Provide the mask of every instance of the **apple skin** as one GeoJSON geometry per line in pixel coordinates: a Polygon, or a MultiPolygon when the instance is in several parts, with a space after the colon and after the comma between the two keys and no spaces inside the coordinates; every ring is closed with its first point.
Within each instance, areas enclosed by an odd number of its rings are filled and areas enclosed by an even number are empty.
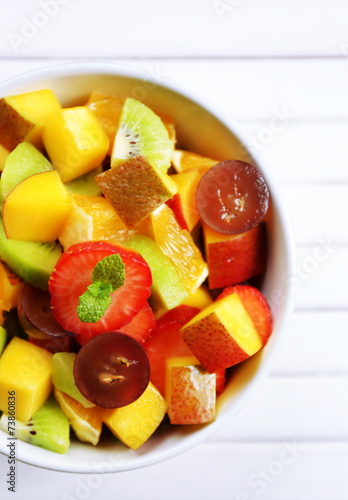
{"type": "Polygon", "coordinates": [[[222,288],[240,283],[262,273],[266,269],[267,255],[267,241],[265,225],[261,224],[246,232],[238,235],[226,235],[218,233],[203,223],[203,229],[205,245],[205,255],[209,270],[209,289],[222,288]]]}
{"type": "Polygon", "coordinates": [[[237,294],[233,294],[216,301],[198,314],[181,329],[180,333],[191,351],[205,369],[210,373],[215,373],[235,365],[247,359],[260,350],[263,346],[262,341],[250,317],[237,294]]]}

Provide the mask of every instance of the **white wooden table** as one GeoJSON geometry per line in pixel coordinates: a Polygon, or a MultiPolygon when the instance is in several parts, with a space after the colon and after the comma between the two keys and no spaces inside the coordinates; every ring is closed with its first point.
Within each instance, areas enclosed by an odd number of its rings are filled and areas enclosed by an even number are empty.
{"type": "Polygon", "coordinates": [[[68,500],[120,498],[124,499],[227,500],[267,499],[272,500],[347,500],[348,441],[348,113],[348,0],[205,0],[178,0],[174,2],[130,0],[126,2],[111,0],[0,0],[0,81],[22,72],[57,62],[92,59],[105,60],[143,68],[160,80],[167,76],[195,89],[225,109],[243,128],[251,148],[256,148],[267,167],[281,183],[291,217],[297,248],[297,266],[294,273],[296,292],[295,310],[286,341],[269,377],[258,394],[239,415],[211,439],[185,454],[161,464],[137,471],[107,476],[72,475],[45,471],[18,463],[17,494],[8,493],[5,481],[6,457],[0,456],[0,498],[68,500]],[[274,118],[281,116],[283,125],[274,130],[274,118]]]}

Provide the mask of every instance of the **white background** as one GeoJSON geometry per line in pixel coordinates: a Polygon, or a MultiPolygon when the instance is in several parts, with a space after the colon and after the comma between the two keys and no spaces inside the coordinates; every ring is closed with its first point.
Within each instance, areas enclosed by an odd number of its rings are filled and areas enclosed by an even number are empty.
{"type": "Polygon", "coordinates": [[[348,0],[175,0],[128,0],[51,0],[56,6],[50,17],[41,14],[50,1],[0,0],[0,81],[25,71],[57,62],[92,59],[105,60],[145,68],[152,76],[169,77],[198,91],[223,108],[244,130],[245,136],[281,185],[291,218],[297,248],[296,291],[295,310],[286,341],[270,375],[257,395],[237,417],[205,443],[179,457],[146,469],[104,477],[65,474],[45,471],[18,463],[17,494],[8,493],[6,483],[7,458],[0,455],[0,498],[68,500],[120,498],[124,499],[227,500],[329,500],[348,499],[348,224],[348,0]],[[272,120],[280,113],[284,118],[284,126],[272,132],[272,120]]]}

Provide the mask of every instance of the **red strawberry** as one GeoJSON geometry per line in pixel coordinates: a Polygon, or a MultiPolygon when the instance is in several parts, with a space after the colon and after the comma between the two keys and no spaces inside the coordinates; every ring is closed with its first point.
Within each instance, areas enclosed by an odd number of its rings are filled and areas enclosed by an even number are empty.
{"type": "Polygon", "coordinates": [[[59,259],[52,273],[49,283],[49,290],[51,294],[51,304],[54,317],[65,329],[76,334],[89,334],[94,335],[104,332],[114,332],[126,324],[142,309],[150,295],[152,282],[151,271],[142,256],[132,250],[103,241],[95,241],[76,244],[70,247],[59,259]],[[125,266],[125,283],[111,294],[112,301],[103,316],[94,323],[83,323],[77,315],[77,308],[79,304],[79,298],[87,289],[92,282],[92,274],[96,264],[104,258],[115,253],[119,254],[125,266]]]}
{"type": "Polygon", "coordinates": [[[145,305],[139,312],[131,321],[121,328],[120,327],[119,331],[127,334],[133,337],[140,342],[145,342],[148,337],[156,331],[156,320],[151,308],[147,302],[145,305]]]}
{"type": "MultiPolygon", "coordinates": [[[[121,332],[128,334],[140,342],[144,342],[156,329],[156,323],[154,315],[151,308],[147,302],[146,302],[143,308],[132,318],[130,322],[125,325],[116,331],[121,332]]],[[[76,335],[76,339],[79,344],[83,345],[91,338],[96,335],[90,334],[86,334],[82,335],[76,335]]]]}
{"type": "Polygon", "coordinates": [[[225,288],[222,293],[218,296],[217,300],[221,299],[236,292],[242,302],[244,307],[253,321],[254,325],[260,336],[263,346],[267,343],[268,339],[272,332],[272,315],[267,301],[263,294],[256,288],[246,285],[238,285],[225,288]]]}
{"type": "Polygon", "coordinates": [[[198,308],[183,305],[175,308],[169,311],[157,321],[157,327],[156,332],[149,337],[144,344],[144,348],[149,358],[151,371],[151,381],[160,392],[164,396],[165,386],[165,382],[166,358],[173,356],[192,356],[192,352],[182,338],[179,332],[182,327],[197,314],[200,312],[198,308]]]}

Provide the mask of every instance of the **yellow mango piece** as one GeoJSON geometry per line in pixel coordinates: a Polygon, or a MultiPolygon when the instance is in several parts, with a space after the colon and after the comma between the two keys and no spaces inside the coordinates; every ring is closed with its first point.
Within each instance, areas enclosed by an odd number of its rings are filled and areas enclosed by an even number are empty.
{"type": "Polygon", "coordinates": [[[18,302],[20,294],[24,286],[24,282],[4,263],[0,260],[0,309],[2,310],[9,311],[13,308],[17,307],[18,302]]]}
{"type": "Polygon", "coordinates": [[[10,151],[2,145],[0,143],[0,171],[2,172],[5,166],[6,160],[8,156],[10,153],[10,151]]]}
{"type": "Polygon", "coordinates": [[[237,294],[233,294],[214,302],[198,314],[182,328],[180,332],[183,338],[192,352],[197,358],[205,369],[211,373],[219,371],[234,365],[248,358],[260,350],[263,346],[259,335],[250,317],[237,294]]]}
{"type": "Polygon", "coordinates": [[[136,450],[147,441],[161,423],[167,411],[167,405],[164,399],[157,389],[150,382],[147,388],[141,396],[134,402],[126,406],[119,408],[105,411],[103,415],[103,421],[118,438],[126,445],[134,450],[136,450]]]}
{"type": "Polygon", "coordinates": [[[101,126],[98,120],[86,106],[63,109],[53,114],[48,121],[43,132],[43,142],[51,161],[59,173],[64,183],[72,180],[98,167],[106,156],[109,148],[109,138],[101,126]]]}
{"type": "Polygon", "coordinates": [[[31,143],[38,148],[42,148],[42,134],[43,128],[52,114],[60,110],[61,106],[54,94],[50,89],[44,89],[23,94],[6,97],[0,100],[0,142],[10,153],[18,144],[24,140],[31,143]]]}
{"type": "Polygon", "coordinates": [[[7,346],[0,358],[0,410],[5,413],[9,413],[9,393],[14,397],[15,413],[16,419],[22,422],[28,422],[35,412],[42,406],[49,396],[52,388],[51,373],[51,360],[53,356],[51,353],[15,336],[7,346]]]}
{"type": "Polygon", "coordinates": [[[72,204],[71,198],[60,178],[59,174],[55,171],[49,171],[30,176],[25,179],[16,186],[5,199],[3,210],[3,222],[5,231],[7,238],[12,239],[26,241],[51,242],[55,240],[61,232],[65,223],[70,215],[72,204]]]}
{"type": "Polygon", "coordinates": [[[208,288],[203,285],[201,285],[194,293],[190,293],[188,298],[182,302],[182,305],[188,305],[186,306],[196,307],[202,310],[209,306],[209,305],[213,303],[213,300],[210,294],[208,288]]]}
{"type": "Polygon", "coordinates": [[[193,357],[176,357],[168,358],[166,364],[166,375],[165,396],[168,406],[168,415],[172,424],[189,425],[208,423],[215,419],[216,387],[216,378],[215,373],[210,374],[202,367],[197,359],[193,357]]]}

